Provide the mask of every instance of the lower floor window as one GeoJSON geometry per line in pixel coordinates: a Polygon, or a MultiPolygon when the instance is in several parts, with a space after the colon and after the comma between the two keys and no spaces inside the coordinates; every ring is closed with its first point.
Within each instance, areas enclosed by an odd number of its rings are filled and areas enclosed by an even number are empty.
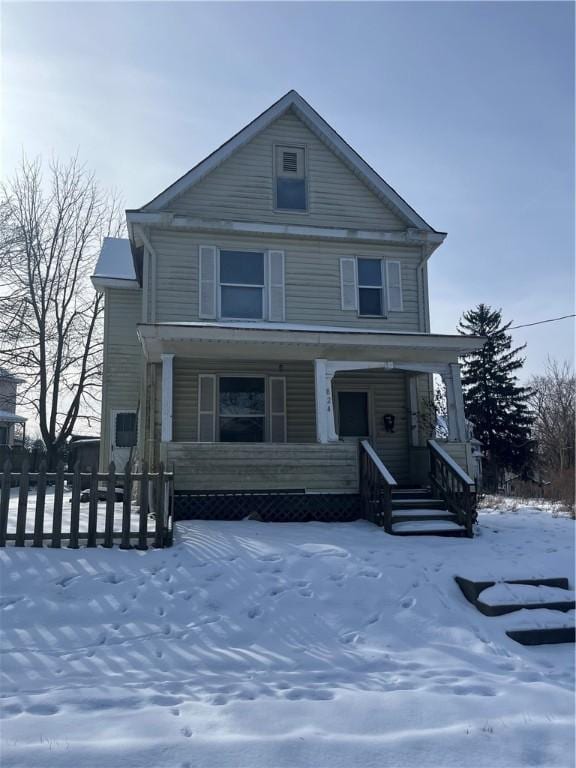
{"type": "Polygon", "coordinates": [[[8,441],[8,434],[9,428],[5,426],[0,426],[0,445],[7,445],[8,441]]]}
{"type": "Polygon", "coordinates": [[[219,439],[223,442],[263,442],[265,438],[265,378],[247,376],[245,377],[219,377],[219,439]]]}

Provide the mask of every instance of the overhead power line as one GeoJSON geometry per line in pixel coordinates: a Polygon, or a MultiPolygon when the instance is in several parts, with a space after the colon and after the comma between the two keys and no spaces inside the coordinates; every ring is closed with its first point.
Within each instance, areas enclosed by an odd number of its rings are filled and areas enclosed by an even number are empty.
{"type": "Polygon", "coordinates": [[[576,317],[575,313],[567,315],[558,317],[524,324],[512,326],[508,329],[510,330],[532,326],[538,325],[546,323],[554,322],[565,319],[570,318],[576,317]]]}

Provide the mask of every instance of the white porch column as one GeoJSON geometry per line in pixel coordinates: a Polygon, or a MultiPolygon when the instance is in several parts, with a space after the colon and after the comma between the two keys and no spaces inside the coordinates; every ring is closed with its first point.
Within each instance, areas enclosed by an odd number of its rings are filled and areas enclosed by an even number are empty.
{"type": "Polygon", "coordinates": [[[162,364],[162,403],[161,426],[161,442],[171,442],[173,438],[173,364],[174,354],[161,354],[162,364]]]}
{"type": "Polygon", "coordinates": [[[455,363],[449,365],[450,367],[454,397],[454,401],[456,413],[456,422],[459,440],[465,442],[467,439],[464,403],[460,373],[460,365],[455,363]]]}
{"type": "Polygon", "coordinates": [[[417,380],[415,376],[411,375],[409,378],[409,392],[410,421],[411,439],[411,445],[415,447],[420,446],[419,409],[419,402],[417,380]]]}
{"type": "Polygon", "coordinates": [[[334,410],[332,395],[332,379],[335,373],[333,369],[329,367],[326,359],[315,359],[315,386],[316,408],[316,422],[317,442],[322,443],[333,442],[339,440],[335,429],[334,410]]]}
{"type": "Polygon", "coordinates": [[[448,415],[448,439],[452,441],[466,441],[466,435],[463,397],[460,376],[460,368],[458,364],[449,364],[447,373],[442,373],[442,377],[446,387],[446,392],[448,415]]]}

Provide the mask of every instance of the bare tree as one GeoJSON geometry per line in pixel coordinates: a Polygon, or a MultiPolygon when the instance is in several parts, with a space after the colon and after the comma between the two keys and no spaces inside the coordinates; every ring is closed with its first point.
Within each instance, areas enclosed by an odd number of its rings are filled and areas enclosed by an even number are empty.
{"type": "Polygon", "coordinates": [[[543,469],[552,472],[562,472],[575,466],[576,391],[576,376],[568,363],[560,363],[548,359],[544,375],[534,376],[529,385],[532,390],[530,405],[535,415],[534,434],[537,441],[538,457],[543,469]]]}
{"type": "Polygon", "coordinates": [[[73,158],[67,165],[52,160],[45,181],[40,161],[23,160],[14,178],[0,187],[0,364],[23,379],[19,395],[22,404],[36,412],[41,437],[46,446],[49,459],[52,463],[79,420],[95,418],[101,374],[102,333],[101,328],[102,296],[95,293],[89,282],[103,235],[119,235],[122,229],[120,206],[115,196],[102,194],[93,176],[73,158]]]}

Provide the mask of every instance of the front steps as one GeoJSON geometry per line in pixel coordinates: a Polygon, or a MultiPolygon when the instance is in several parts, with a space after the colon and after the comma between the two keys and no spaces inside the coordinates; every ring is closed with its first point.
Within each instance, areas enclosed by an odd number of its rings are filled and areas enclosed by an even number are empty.
{"type": "Polygon", "coordinates": [[[428,535],[466,537],[466,529],[458,523],[457,516],[447,509],[445,502],[441,499],[433,497],[429,488],[400,488],[392,490],[392,509],[391,534],[402,536],[419,536],[428,535]]]}
{"type": "Polygon", "coordinates": [[[538,619],[533,627],[522,627],[505,631],[507,636],[520,644],[529,645],[572,643],[576,642],[576,630],[574,624],[574,610],[576,606],[573,593],[569,588],[568,578],[509,580],[501,581],[499,585],[509,585],[513,597],[514,587],[545,588],[550,592],[550,599],[536,599],[528,594],[517,599],[507,601],[506,597],[496,600],[483,599],[483,593],[487,596],[492,588],[498,585],[493,581],[474,581],[457,576],[455,580],[467,600],[486,616],[498,616],[515,613],[519,611],[536,611],[544,609],[566,615],[563,620],[551,622],[550,619],[538,619]],[[548,626],[541,626],[542,622],[550,624],[548,626]]]}

